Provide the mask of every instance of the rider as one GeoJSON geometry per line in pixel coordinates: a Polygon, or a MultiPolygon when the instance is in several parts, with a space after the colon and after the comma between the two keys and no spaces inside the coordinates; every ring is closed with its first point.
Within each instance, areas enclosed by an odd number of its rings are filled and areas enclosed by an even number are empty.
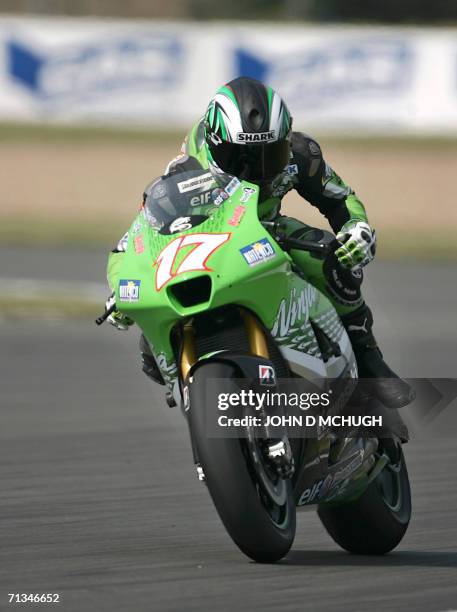
{"type": "MultiPolygon", "coordinates": [[[[290,256],[309,281],[328,297],[340,316],[350,338],[356,358],[360,377],[373,379],[371,390],[387,407],[398,408],[408,404],[413,396],[411,388],[391,370],[385,362],[372,332],[373,317],[361,294],[362,268],[375,257],[376,236],[368,222],[364,206],[354,193],[325,161],[318,143],[305,133],[292,131],[292,119],[285,103],[273,89],[252,78],[239,77],[220,88],[210,102],[205,115],[190,131],[183,144],[181,154],[168,164],[164,175],[191,170],[210,171],[216,183],[228,175],[260,185],[259,214],[262,221],[274,221],[275,229],[291,237],[336,244],[330,255],[323,259],[309,253],[291,249],[290,256]],[[280,214],[281,200],[293,188],[325,216],[336,235],[307,225],[295,219],[280,214]]],[[[115,289],[120,260],[128,242],[127,233],[111,254],[108,265],[108,279],[111,289],[115,289]]],[[[142,337],[140,344],[144,370],[152,379],[164,383],[146,340],[142,337]]],[[[108,319],[119,329],[126,329],[133,322],[116,310],[108,319]]],[[[155,181],[146,188],[144,199],[148,196],[155,181]]],[[[112,298],[107,303],[107,308],[114,302],[112,298]]]]}

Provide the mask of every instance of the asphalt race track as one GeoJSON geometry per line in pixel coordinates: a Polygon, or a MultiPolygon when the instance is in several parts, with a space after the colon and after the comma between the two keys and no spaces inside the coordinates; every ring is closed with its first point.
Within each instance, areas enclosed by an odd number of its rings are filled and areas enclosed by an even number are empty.
{"type": "MultiPolygon", "coordinates": [[[[173,610],[404,610],[439,611],[457,609],[457,486],[456,401],[444,414],[430,436],[423,432],[407,445],[406,452],[412,486],[414,508],[411,526],[397,551],[384,557],[358,557],[342,552],[326,534],[313,511],[299,513],[295,545],[287,558],[278,565],[257,565],[243,556],[225,533],[205,489],[194,473],[185,422],[178,409],[165,406],[162,388],[152,384],[138,369],[137,332],[119,333],[107,325],[97,330],[93,322],[33,321],[0,322],[0,609],[12,609],[19,604],[8,605],[8,593],[59,593],[62,611],[173,610]]],[[[375,264],[367,279],[367,295],[377,314],[377,333],[390,363],[406,376],[456,376],[457,325],[454,317],[457,294],[456,271],[452,266],[375,264]]],[[[75,266],[79,279],[95,280],[105,262],[92,253],[93,266],[75,266]]],[[[22,604],[20,608],[53,609],[52,605],[22,604]]],[[[59,277],[59,260],[51,277],[59,277]]]]}

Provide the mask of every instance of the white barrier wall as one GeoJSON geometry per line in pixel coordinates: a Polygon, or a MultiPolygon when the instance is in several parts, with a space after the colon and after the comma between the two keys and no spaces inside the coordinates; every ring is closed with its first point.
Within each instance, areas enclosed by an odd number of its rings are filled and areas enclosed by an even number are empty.
{"type": "Polygon", "coordinates": [[[272,85],[284,96],[294,117],[295,126],[310,130],[435,133],[457,132],[457,30],[423,29],[317,27],[228,23],[224,24],[112,21],[88,19],[41,19],[0,17],[0,120],[15,120],[128,123],[186,127],[203,113],[209,98],[218,86],[238,75],[254,76],[272,85]]]}

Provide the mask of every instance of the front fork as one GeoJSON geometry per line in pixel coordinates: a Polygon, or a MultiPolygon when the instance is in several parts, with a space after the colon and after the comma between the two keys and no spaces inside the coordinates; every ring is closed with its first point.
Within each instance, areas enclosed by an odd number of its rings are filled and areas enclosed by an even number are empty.
{"type": "MultiPolygon", "coordinates": [[[[265,359],[269,359],[268,346],[264,331],[255,316],[251,313],[241,308],[240,313],[244,323],[246,331],[251,354],[265,359]]],[[[180,365],[182,380],[186,381],[188,375],[192,367],[197,361],[195,342],[195,332],[191,319],[184,324],[180,365]]]]}
{"type": "MultiPolygon", "coordinates": [[[[275,427],[274,437],[269,427],[265,424],[263,433],[264,442],[263,447],[265,458],[278,475],[285,478],[291,477],[294,472],[294,462],[291,448],[286,429],[275,427]]],[[[183,325],[181,356],[179,366],[183,385],[184,411],[188,410],[191,406],[187,405],[189,396],[188,385],[192,380],[192,369],[198,361],[196,347],[195,330],[191,319],[183,325]]],[[[268,344],[265,332],[258,320],[252,313],[240,307],[240,314],[244,324],[249,345],[250,355],[270,361],[270,357],[268,349],[268,344]]],[[[193,454],[199,480],[205,480],[203,471],[198,459],[195,447],[192,443],[193,454]]]]}

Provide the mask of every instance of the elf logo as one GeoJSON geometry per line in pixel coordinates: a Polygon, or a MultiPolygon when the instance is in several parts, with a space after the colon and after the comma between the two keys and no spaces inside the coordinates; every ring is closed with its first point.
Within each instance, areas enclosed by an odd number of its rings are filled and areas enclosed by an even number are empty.
{"type": "Polygon", "coordinates": [[[301,495],[297,505],[300,506],[310,503],[314,501],[319,497],[321,493],[321,489],[324,483],[324,479],[321,479],[313,484],[310,488],[305,489],[301,495]]]}
{"type": "Polygon", "coordinates": [[[276,386],[276,379],[275,372],[273,367],[268,365],[259,365],[259,379],[260,385],[267,386],[276,386]]]}
{"type": "Polygon", "coordinates": [[[238,132],[236,136],[236,141],[240,143],[256,143],[267,142],[276,140],[275,134],[275,130],[271,130],[271,131],[259,133],[250,133],[238,132]]]}
{"type": "Polygon", "coordinates": [[[209,204],[211,196],[211,191],[207,191],[195,196],[193,196],[190,200],[190,204],[192,207],[197,206],[209,204]]]}

